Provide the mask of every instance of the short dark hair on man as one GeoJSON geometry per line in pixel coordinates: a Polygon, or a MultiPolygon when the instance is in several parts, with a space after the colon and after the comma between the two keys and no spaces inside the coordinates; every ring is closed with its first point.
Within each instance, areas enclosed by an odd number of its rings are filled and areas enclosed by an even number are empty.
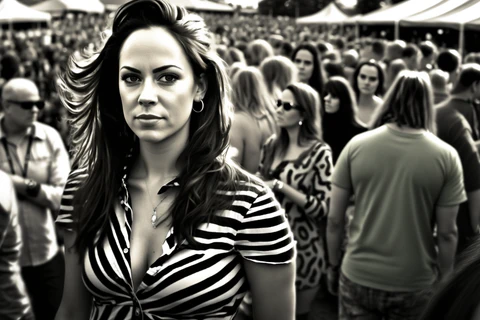
{"type": "Polygon", "coordinates": [[[372,52],[376,55],[383,57],[385,54],[386,46],[384,42],[384,41],[377,39],[372,42],[372,52]]]}
{"type": "Polygon", "coordinates": [[[480,81],[480,65],[476,63],[472,63],[463,65],[460,74],[456,83],[452,90],[452,94],[456,94],[461,93],[468,89],[475,83],[480,81]]]}
{"type": "Polygon", "coordinates": [[[437,46],[436,48],[435,44],[430,41],[423,41],[419,46],[419,48],[421,52],[423,57],[425,58],[429,57],[437,51],[437,46]]]}
{"type": "Polygon", "coordinates": [[[403,50],[402,55],[402,57],[406,58],[410,58],[417,55],[419,51],[418,47],[416,45],[412,44],[408,44],[403,50]]]}
{"type": "Polygon", "coordinates": [[[437,60],[437,65],[439,69],[446,72],[451,73],[455,71],[459,68],[461,61],[461,57],[458,51],[452,49],[448,49],[439,53],[437,60]]]}

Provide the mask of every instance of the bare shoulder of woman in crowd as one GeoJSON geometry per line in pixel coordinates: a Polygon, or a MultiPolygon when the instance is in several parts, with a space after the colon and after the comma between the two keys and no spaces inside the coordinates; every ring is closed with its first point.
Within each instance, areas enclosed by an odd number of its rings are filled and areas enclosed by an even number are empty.
{"type": "Polygon", "coordinates": [[[73,167],[62,200],[62,209],[56,223],[65,229],[66,259],[66,272],[63,298],[56,319],[183,318],[205,318],[232,319],[247,289],[252,292],[255,315],[258,319],[293,319],[295,302],[295,248],[293,236],[283,211],[272,193],[263,182],[238,167],[227,155],[233,105],[228,101],[229,81],[223,64],[211,44],[211,38],[202,18],[164,0],[135,0],[122,5],[115,14],[110,34],[99,52],[84,61],[71,60],[66,72],[60,80],[59,90],[64,104],[70,112],[74,154],[73,167]]]}

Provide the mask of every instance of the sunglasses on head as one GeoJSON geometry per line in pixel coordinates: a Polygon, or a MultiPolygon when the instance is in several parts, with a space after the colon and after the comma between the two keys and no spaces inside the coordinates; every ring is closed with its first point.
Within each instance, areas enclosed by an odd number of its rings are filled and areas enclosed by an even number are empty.
{"type": "Polygon", "coordinates": [[[283,107],[285,111],[288,111],[292,109],[302,110],[304,109],[300,106],[298,106],[292,105],[292,104],[288,102],[284,102],[281,100],[277,100],[277,104],[276,102],[277,107],[283,107]]]}
{"type": "Polygon", "coordinates": [[[45,103],[43,100],[33,101],[23,101],[7,100],[7,102],[15,104],[19,106],[23,109],[27,110],[31,110],[35,106],[40,110],[41,110],[45,107],[45,103]]]}

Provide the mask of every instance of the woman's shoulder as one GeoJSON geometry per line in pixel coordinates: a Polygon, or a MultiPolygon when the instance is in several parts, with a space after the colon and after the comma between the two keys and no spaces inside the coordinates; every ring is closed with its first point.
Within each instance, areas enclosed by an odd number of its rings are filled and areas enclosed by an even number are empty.
{"type": "Polygon", "coordinates": [[[374,94],[373,98],[376,107],[380,106],[383,102],[383,99],[382,98],[375,95],[374,94]]]}
{"type": "Polygon", "coordinates": [[[234,114],[233,121],[239,123],[246,125],[247,125],[251,124],[252,120],[256,119],[255,118],[254,116],[247,112],[243,111],[236,111],[234,114]]]}
{"type": "Polygon", "coordinates": [[[331,148],[329,144],[322,140],[315,140],[311,142],[311,145],[309,149],[313,152],[319,152],[327,150],[327,151],[331,151],[331,148]]]}
{"type": "Polygon", "coordinates": [[[229,182],[227,187],[228,191],[220,190],[219,193],[223,194],[236,195],[234,196],[243,195],[248,195],[253,199],[266,193],[268,189],[265,183],[259,177],[255,175],[250,173],[239,166],[235,164],[230,164],[231,168],[229,169],[234,171],[234,176],[228,179],[229,182]]]}
{"type": "Polygon", "coordinates": [[[244,112],[240,111],[235,113],[232,123],[232,129],[236,134],[243,133],[243,135],[248,136],[254,135],[259,133],[259,129],[257,123],[258,120],[251,114],[244,112]]]}

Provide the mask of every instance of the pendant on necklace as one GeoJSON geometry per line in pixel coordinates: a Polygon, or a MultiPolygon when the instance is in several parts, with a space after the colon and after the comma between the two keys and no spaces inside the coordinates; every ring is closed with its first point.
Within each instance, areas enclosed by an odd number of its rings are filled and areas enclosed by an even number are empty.
{"type": "Polygon", "coordinates": [[[153,213],[151,219],[152,226],[155,230],[156,227],[157,213],[155,208],[153,211],[153,213]]]}

